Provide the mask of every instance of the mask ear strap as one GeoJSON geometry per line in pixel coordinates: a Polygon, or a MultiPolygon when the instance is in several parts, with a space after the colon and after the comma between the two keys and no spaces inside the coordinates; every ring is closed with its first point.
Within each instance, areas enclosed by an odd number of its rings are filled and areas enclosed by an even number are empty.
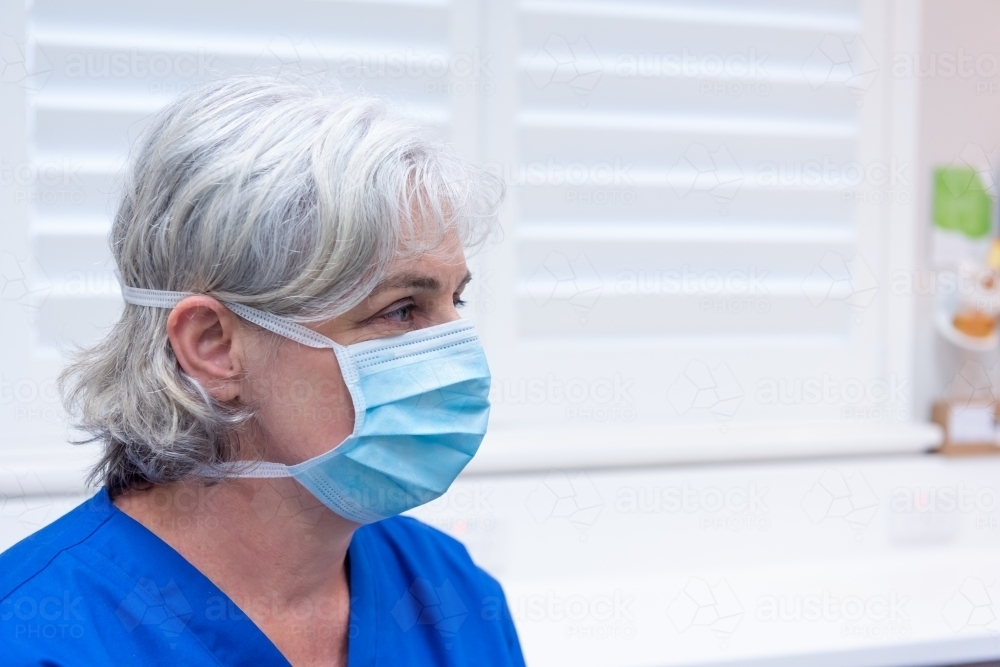
{"type": "Polygon", "coordinates": [[[135,305],[162,308],[172,308],[182,299],[192,295],[191,293],[143,289],[126,286],[119,272],[116,268],[113,273],[120,286],[123,298],[128,303],[135,305]]]}
{"type": "Polygon", "coordinates": [[[339,346],[333,341],[326,337],[293,321],[241,304],[223,301],[225,305],[240,317],[271,332],[313,348],[331,348],[335,349],[339,346]]]}
{"type": "MultiPolygon", "coordinates": [[[[328,348],[335,349],[339,347],[335,342],[320,334],[291,320],[238,303],[222,301],[224,305],[240,317],[271,332],[313,348],[328,348]]],[[[116,269],[114,274],[120,285],[123,298],[128,303],[135,305],[171,309],[187,296],[194,296],[194,293],[167,291],[130,287],[125,285],[119,273],[116,269]]]]}
{"type": "Polygon", "coordinates": [[[289,467],[284,464],[269,462],[262,462],[232,461],[218,464],[214,467],[204,466],[198,471],[202,476],[218,478],[228,477],[265,479],[272,478],[283,478],[292,477],[289,467]]]}

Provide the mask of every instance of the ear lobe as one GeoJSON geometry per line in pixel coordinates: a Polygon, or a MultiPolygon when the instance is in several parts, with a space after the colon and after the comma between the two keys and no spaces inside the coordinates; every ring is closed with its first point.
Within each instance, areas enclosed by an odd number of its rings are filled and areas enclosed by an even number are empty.
{"type": "Polygon", "coordinates": [[[167,334],[178,362],[185,373],[199,383],[215,400],[226,403],[239,397],[243,367],[241,357],[243,350],[239,320],[232,312],[216,300],[210,297],[200,295],[186,298],[175,306],[167,320],[167,334]]]}

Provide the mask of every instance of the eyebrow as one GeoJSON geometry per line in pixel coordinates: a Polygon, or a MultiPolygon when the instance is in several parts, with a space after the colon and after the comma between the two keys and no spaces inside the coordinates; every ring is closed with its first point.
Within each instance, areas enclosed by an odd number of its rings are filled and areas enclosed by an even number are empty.
{"type": "MultiPolygon", "coordinates": [[[[402,274],[390,278],[378,284],[373,290],[369,296],[373,296],[384,291],[395,289],[417,289],[429,291],[441,291],[441,282],[432,276],[428,276],[413,274],[402,274]]],[[[472,278],[471,272],[467,272],[465,276],[459,284],[458,289],[462,289],[472,278]]]]}

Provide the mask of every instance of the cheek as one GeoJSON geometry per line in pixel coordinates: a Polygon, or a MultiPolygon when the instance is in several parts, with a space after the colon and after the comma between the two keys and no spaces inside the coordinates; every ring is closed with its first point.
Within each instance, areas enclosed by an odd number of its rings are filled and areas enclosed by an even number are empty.
{"type": "Polygon", "coordinates": [[[317,358],[313,355],[305,355],[304,359],[289,359],[283,364],[276,364],[271,377],[271,390],[268,395],[259,397],[257,419],[267,441],[262,444],[270,460],[297,463],[330,450],[348,436],[353,429],[354,413],[352,402],[333,353],[328,351],[329,359],[317,358]]]}

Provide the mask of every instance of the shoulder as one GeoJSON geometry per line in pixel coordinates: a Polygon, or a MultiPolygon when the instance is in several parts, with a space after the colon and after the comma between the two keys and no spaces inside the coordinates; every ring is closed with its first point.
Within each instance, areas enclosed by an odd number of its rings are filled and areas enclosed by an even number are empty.
{"type": "Polygon", "coordinates": [[[113,516],[113,507],[106,491],[102,490],[94,496],[52,523],[12,546],[0,555],[0,601],[30,581],[58,567],[57,562],[61,555],[85,542],[113,516]]]}
{"type": "Polygon", "coordinates": [[[399,585],[422,587],[432,586],[454,591],[464,599],[472,601],[494,600],[505,601],[500,583],[475,563],[464,545],[441,531],[413,518],[397,516],[360,528],[358,536],[373,568],[381,570],[386,581],[395,581],[399,585]]]}
{"type": "Polygon", "coordinates": [[[385,556],[390,556],[413,575],[423,573],[448,577],[458,576],[480,586],[499,590],[499,584],[489,575],[475,564],[466,548],[462,543],[439,530],[411,517],[398,516],[365,526],[358,531],[365,543],[385,556]]]}
{"type": "Polygon", "coordinates": [[[377,541],[389,546],[400,548],[410,546],[423,548],[437,556],[444,556],[471,563],[471,558],[463,544],[445,533],[414,518],[405,516],[397,516],[361,527],[358,533],[365,533],[368,539],[377,541]]]}
{"type": "Polygon", "coordinates": [[[444,665],[475,665],[502,667],[524,667],[520,647],[502,588],[496,580],[476,565],[463,544],[435,528],[409,517],[394,517],[360,528],[355,535],[356,543],[352,543],[352,584],[355,580],[355,565],[359,565],[369,586],[351,592],[370,591],[383,621],[379,624],[379,651],[397,657],[395,663],[413,662],[444,665]],[[354,556],[362,557],[362,563],[355,563],[354,556]],[[425,659],[430,655],[436,656],[432,662],[425,659]]]}
{"type": "Polygon", "coordinates": [[[114,577],[103,562],[96,563],[89,547],[115,514],[106,492],[102,491],[60,518],[0,554],[0,654],[4,655],[3,665],[54,664],[110,664],[112,657],[103,643],[97,639],[98,600],[107,600],[107,589],[94,585],[95,578],[114,577]]]}

